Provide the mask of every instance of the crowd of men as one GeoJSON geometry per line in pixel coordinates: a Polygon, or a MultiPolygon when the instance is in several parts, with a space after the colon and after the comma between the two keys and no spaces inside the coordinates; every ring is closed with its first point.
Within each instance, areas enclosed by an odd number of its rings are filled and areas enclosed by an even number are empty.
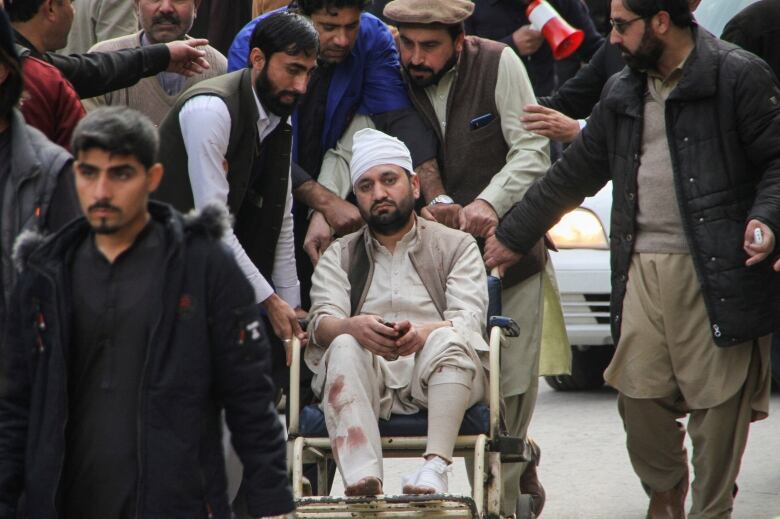
{"type": "MultiPolygon", "coordinates": [[[[561,216],[613,181],[611,328],[617,349],[604,377],[617,390],[631,464],[649,496],[647,518],[685,518],[685,497],[692,488],[691,519],[730,517],[750,423],[769,413],[769,335],[780,326],[780,262],[776,234],[780,228],[780,91],[777,52],[765,19],[779,20],[780,0],[761,0],[732,21],[723,34],[752,52],[714,37],[696,24],[693,13],[701,0],[611,0],[607,40],[598,32],[583,0],[550,0],[565,18],[585,32],[585,41],[570,63],[558,63],[517,0],[299,0],[246,19],[218,25],[226,14],[199,0],[92,0],[74,5],[71,0],[0,0],[0,384],[0,519],[102,518],[281,517],[295,509],[287,478],[284,428],[276,410],[281,394],[289,394],[289,343],[296,338],[306,345],[302,378],[303,403],[321,403],[335,460],[348,496],[382,495],[384,482],[378,419],[428,409],[427,447],[420,466],[401,482],[404,494],[446,493],[457,431],[468,408],[486,400],[488,375],[500,379],[503,433],[526,440],[537,396],[546,288],[554,282],[545,233],[561,216]],[[496,268],[503,279],[502,307],[523,332],[503,344],[500,373],[486,372],[487,269],[496,268]],[[692,486],[680,419],[686,416],[694,449],[692,486]],[[200,34],[215,34],[215,46],[191,34],[198,19],[200,34]],[[224,461],[238,455],[239,479],[224,461]]],[[[531,441],[530,460],[502,464],[501,516],[515,518],[519,494],[530,494],[534,516],[542,512],[546,494],[538,476],[539,447],[531,441]]]]}

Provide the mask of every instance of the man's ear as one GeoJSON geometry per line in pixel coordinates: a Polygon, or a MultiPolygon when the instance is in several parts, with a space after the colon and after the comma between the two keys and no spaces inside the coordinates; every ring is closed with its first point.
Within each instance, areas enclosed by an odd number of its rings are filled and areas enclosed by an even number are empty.
{"type": "Polygon", "coordinates": [[[164,171],[164,166],[160,163],[154,163],[147,171],[147,184],[148,192],[151,193],[157,190],[161,181],[164,171]]]}
{"type": "Polygon", "coordinates": [[[652,18],[651,23],[653,28],[657,34],[666,34],[671,27],[671,19],[669,14],[665,11],[660,11],[652,18]]]}
{"type": "Polygon", "coordinates": [[[46,19],[54,21],[56,19],[57,15],[55,11],[55,7],[54,4],[59,0],[44,0],[39,9],[38,13],[43,15],[46,19]]]}
{"type": "Polygon", "coordinates": [[[459,54],[463,51],[464,47],[465,36],[465,32],[461,32],[456,38],[454,44],[456,52],[459,54]]]}
{"type": "Polygon", "coordinates": [[[256,47],[251,49],[250,55],[250,59],[249,61],[253,69],[260,70],[265,66],[266,62],[266,58],[263,52],[260,48],[256,47]]]}
{"type": "Polygon", "coordinates": [[[413,194],[415,200],[419,199],[421,195],[420,184],[419,176],[417,174],[413,174],[409,176],[413,194]]]}

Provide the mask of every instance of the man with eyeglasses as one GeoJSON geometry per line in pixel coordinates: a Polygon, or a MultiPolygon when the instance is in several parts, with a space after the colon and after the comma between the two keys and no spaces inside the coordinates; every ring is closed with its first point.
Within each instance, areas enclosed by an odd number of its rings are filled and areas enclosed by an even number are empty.
{"type": "MultiPolygon", "coordinates": [[[[525,107],[525,114],[522,119],[525,129],[559,142],[571,143],[578,135],[595,105],[599,100],[603,88],[610,77],[623,69],[626,65],[620,47],[606,40],[587,64],[583,65],[574,77],[567,81],[551,96],[538,98],[538,103],[525,107]]],[[[632,21],[623,21],[610,18],[606,21],[610,28],[614,28],[619,34],[623,34],[632,21]]],[[[695,11],[702,0],[688,0],[691,12],[695,11]]]]}
{"type": "Polygon", "coordinates": [[[613,205],[611,228],[612,278],[612,330],[617,350],[604,378],[619,391],[618,406],[627,434],[627,448],[633,467],[651,497],[647,518],[683,518],[689,477],[682,419],[687,416],[696,478],[692,490],[691,519],[729,517],[733,506],[737,477],[751,422],[767,417],[770,391],[768,337],[778,323],[780,272],[775,236],[780,228],[780,86],[770,68],[756,56],[716,38],[695,24],[687,0],[612,0],[612,43],[620,48],[628,67],[609,80],[587,126],[554,166],[506,216],[484,250],[487,267],[512,264],[563,214],[613,180],[613,205]]]}

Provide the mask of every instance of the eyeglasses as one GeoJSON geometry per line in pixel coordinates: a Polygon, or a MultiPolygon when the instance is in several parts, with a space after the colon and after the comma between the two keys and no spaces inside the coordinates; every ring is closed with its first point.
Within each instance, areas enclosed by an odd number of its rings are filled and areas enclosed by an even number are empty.
{"type": "Polygon", "coordinates": [[[640,16],[633,19],[628,20],[624,21],[611,18],[609,20],[610,26],[619,34],[624,34],[630,25],[636,21],[646,18],[644,16],[640,16]]]}

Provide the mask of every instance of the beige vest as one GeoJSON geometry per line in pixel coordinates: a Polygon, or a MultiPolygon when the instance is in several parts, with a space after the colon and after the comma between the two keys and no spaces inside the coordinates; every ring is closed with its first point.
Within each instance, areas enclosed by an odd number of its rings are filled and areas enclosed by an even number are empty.
{"type": "MultiPolygon", "coordinates": [[[[447,277],[458,259],[473,239],[470,235],[434,222],[417,218],[418,239],[416,245],[409,250],[410,259],[439,313],[442,319],[446,308],[446,291],[447,277]]],[[[347,274],[350,282],[351,316],[359,314],[371,284],[374,268],[374,262],[367,242],[372,238],[365,225],[362,229],[339,240],[333,245],[340,247],[341,267],[347,274]]]]}

